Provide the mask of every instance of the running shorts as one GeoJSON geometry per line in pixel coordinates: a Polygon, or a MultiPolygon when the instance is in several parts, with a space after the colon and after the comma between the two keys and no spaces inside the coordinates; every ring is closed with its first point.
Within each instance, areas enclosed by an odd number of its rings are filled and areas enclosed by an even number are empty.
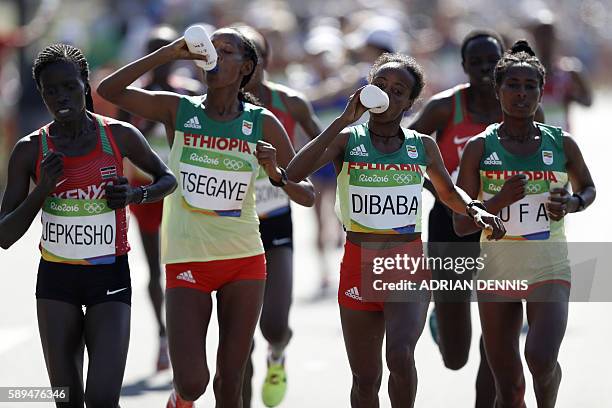
{"type": "MultiPolygon", "coordinates": [[[[448,257],[455,258],[464,257],[477,258],[480,253],[480,242],[481,231],[462,237],[458,236],[453,229],[452,211],[439,201],[436,201],[429,214],[429,226],[428,257],[438,257],[443,259],[448,257]]],[[[432,276],[434,280],[446,281],[461,280],[459,281],[471,280],[476,272],[475,268],[468,270],[457,271],[435,268],[432,268],[432,276]]],[[[460,290],[436,290],[433,294],[436,301],[455,302],[466,301],[470,299],[472,292],[468,290],[464,291],[460,290]]]]}
{"type": "Polygon", "coordinates": [[[199,262],[175,263],[166,265],[166,288],[169,289],[179,287],[192,288],[203,292],[210,293],[221,288],[228,283],[244,280],[266,280],[266,266],[265,253],[253,256],[233,259],[199,262]]]}
{"type": "Polygon", "coordinates": [[[131,297],[132,293],[128,255],[117,256],[115,263],[99,265],[79,265],[50,262],[41,258],[38,271],[36,287],[36,298],[57,300],[73,304],[77,306],[92,306],[96,304],[113,301],[117,301],[131,305],[131,297]]]}
{"type": "Polygon", "coordinates": [[[286,247],[293,248],[293,233],[291,211],[288,212],[275,217],[260,219],[260,233],[264,248],[266,251],[277,247],[286,247]]]}
{"type": "Polygon", "coordinates": [[[374,258],[394,258],[398,255],[403,256],[404,254],[412,258],[423,258],[423,248],[422,243],[419,239],[411,242],[397,243],[399,245],[392,249],[377,250],[367,249],[347,240],[340,270],[340,279],[338,293],[338,301],[341,306],[354,310],[371,311],[383,311],[385,302],[392,301],[409,301],[420,298],[424,291],[416,290],[422,281],[431,279],[431,274],[428,269],[419,267],[412,272],[406,271],[388,270],[377,275],[373,273],[374,266],[377,262],[374,258]],[[405,281],[412,281],[417,288],[407,289],[383,288],[382,284],[400,284],[405,281]]]}

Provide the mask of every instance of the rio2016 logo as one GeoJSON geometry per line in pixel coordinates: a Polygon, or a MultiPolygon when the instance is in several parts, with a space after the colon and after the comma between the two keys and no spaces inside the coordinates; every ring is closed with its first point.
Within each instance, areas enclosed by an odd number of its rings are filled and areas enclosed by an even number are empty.
{"type": "Polygon", "coordinates": [[[78,204],[59,203],[59,204],[55,202],[51,202],[49,208],[55,211],[62,212],[78,212],[79,208],[78,204]]]}

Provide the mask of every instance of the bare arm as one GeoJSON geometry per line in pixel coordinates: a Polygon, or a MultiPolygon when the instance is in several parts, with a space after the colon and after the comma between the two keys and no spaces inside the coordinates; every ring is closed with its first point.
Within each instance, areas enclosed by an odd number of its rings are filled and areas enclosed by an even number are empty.
{"type": "Polygon", "coordinates": [[[57,182],[63,173],[62,154],[51,151],[41,163],[41,174],[36,187],[29,193],[30,180],[32,176],[32,166],[36,161],[38,153],[38,145],[31,136],[18,141],[12,153],[9,162],[7,186],[0,211],[0,247],[7,249],[24,235],[41,208],[46,198],[54,189],[57,182]]]}
{"type": "Polygon", "coordinates": [[[318,119],[315,114],[311,104],[302,96],[295,95],[293,96],[287,96],[285,99],[291,115],[302,128],[310,139],[313,139],[321,133],[321,126],[318,119]]]}
{"type": "Polygon", "coordinates": [[[334,120],[322,133],[305,145],[291,161],[287,169],[287,172],[290,179],[296,181],[302,180],[315,171],[327,163],[341,160],[341,156],[344,152],[349,135],[349,131],[344,129],[358,119],[365,113],[366,109],[359,101],[359,94],[362,88],[359,88],[351,97],[342,115],[334,120]]]}
{"type": "Polygon", "coordinates": [[[454,185],[450,176],[444,165],[439,149],[435,141],[430,136],[423,136],[422,138],[428,158],[427,173],[435,189],[440,200],[455,212],[462,214],[466,214],[466,206],[471,200],[470,196],[461,189],[454,185]]]}
{"type": "MultiPolygon", "coordinates": [[[[277,118],[267,112],[263,118],[263,128],[264,140],[269,145],[259,143],[257,147],[256,155],[260,164],[264,169],[270,178],[278,182],[281,182],[281,172],[278,166],[286,168],[291,160],[295,155],[292,145],[285,130],[277,118]]],[[[303,180],[296,182],[289,179],[287,183],[283,188],[287,194],[291,199],[299,204],[310,207],[314,205],[315,199],[315,194],[313,185],[307,180],[303,180]]]]}
{"type": "MultiPolygon", "coordinates": [[[[484,149],[484,137],[474,137],[467,143],[461,160],[460,169],[457,182],[457,188],[462,189],[468,196],[470,200],[476,199],[480,191],[480,184],[479,165],[484,149]]],[[[479,231],[483,227],[477,224],[477,217],[473,219],[464,213],[455,212],[453,215],[453,220],[455,232],[460,236],[464,236],[479,231]]],[[[505,233],[505,229],[501,220],[496,215],[493,220],[485,221],[494,229],[494,233],[489,236],[489,239],[501,239],[505,233]]],[[[502,207],[497,208],[494,200],[499,200],[499,194],[491,200],[484,203],[487,209],[488,214],[497,214],[502,207]]]]}
{"type": "Polygon", "coordinates": [[[100,96],[129,112],[149,120],[163,123],[168,127],[173,127],[181,96],[171,92],[156,92],[129,86],[148,71],[177,59],[201,59],[202,56],[189,53],[184,39],[180,38],[169,45],[163,47],[144,57],[125,66],[102,80],[97,89],[100,96]]]}
{"type": "MultiPolygon", "coordinates": [[[[451,118],[452,112],[452,96],[439,94],[431,98],[420,112],[414,122],[409,125],[409,128],[414,130],[420,133],[435,137],[440,129],[444,128],[451,118]]],[[[430,179],[425,177],[424,184],[424,188],[431,192],[434,196],[436,200],[440,200],[430,179]]]]}
{"type": "MultiPolygon", "coordinates": [[[[111,127],[115,139],[123,156],[128,158],[135,165],[153,178],[153,182],[146,187],[147,194],[145,202],[154,202],[162,199],[176,189],[177,183],[176,179],[168,168],[151,148],[142,133],[130,124],[123,122],[115,122],[111,127]]],[[[107,187],[106,192],[107,199],[111,208],[120,208],[131,203],[142,203],[144,192],[142,188],[131,186],[122,180],[120,183],[116,183],[112,186],[107,187]]]]}
{"type": "MultiPolygon", "coordinates": [[[[573,192],[581,197],[585,208],[592,204],[596,196],[596,189],[588,168],[577,144],[569,135],[565,135],[563,141],[567,162],[566,166],[573,192]]],[[[552,190],[547,205],[548,213],[551,219],[556,221],[561,219],[568,213],[579,211],[580,202],[580,198],[570,194],[565,188],[557,188],[552,190]]]]}

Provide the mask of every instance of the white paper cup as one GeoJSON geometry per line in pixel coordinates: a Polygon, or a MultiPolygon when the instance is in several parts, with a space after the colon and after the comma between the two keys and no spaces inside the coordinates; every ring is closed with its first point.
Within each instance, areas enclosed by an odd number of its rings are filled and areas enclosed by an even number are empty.
{"type": "Polygon", "coordinates": [[[217,60],[217,53],[204,27],[200,25],[193,25],[188,27],[184,34],[184,37],[190,52],[194,54],[206,55],[208,61],[200,60],[195,60],[195,63],[206,71],[210,71],[216,66],[217,60]]]}
{"type": "Polygon", "coordinates": [[[370,112],[375,113],[381,113],[385,112],[388,108],[389,104],[389,99],[387,94],[382,90],[378,87],[374,85],[367,85],[361,90],[360,97],[360,101],[370,112]]]}

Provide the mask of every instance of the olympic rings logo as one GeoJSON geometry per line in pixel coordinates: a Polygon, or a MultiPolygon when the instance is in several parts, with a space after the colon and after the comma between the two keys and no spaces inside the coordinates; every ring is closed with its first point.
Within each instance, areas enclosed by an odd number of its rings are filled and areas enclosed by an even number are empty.
{"type": "Polygon", "coordinates": [[[231,159],[224,159],[223,163],[226,167],[231,169],[235,171],[240,169],[244,167],[244,163],[243,162],[231,159]]]}
{"type": "Polygon", "coordinates": [[[93,214],[98,214],[102,212],[105,208],[105,205],[101,203],[84,203],[83,207],[88,213],[93,214]]]}
{"type": "Polygon", "coordinates": [[[394,176],[393,177],[396,182],[404,184],[408,184],[412,182],[413,176],[409,174],[394,174],[394,176]]]}
{"type": "Polygon", "coordinates": [[[526,192],[530,194],[532,194],[540,192],[541,188],[542,187],[538,184],[528,184],[526,187],[526,192]]]}

